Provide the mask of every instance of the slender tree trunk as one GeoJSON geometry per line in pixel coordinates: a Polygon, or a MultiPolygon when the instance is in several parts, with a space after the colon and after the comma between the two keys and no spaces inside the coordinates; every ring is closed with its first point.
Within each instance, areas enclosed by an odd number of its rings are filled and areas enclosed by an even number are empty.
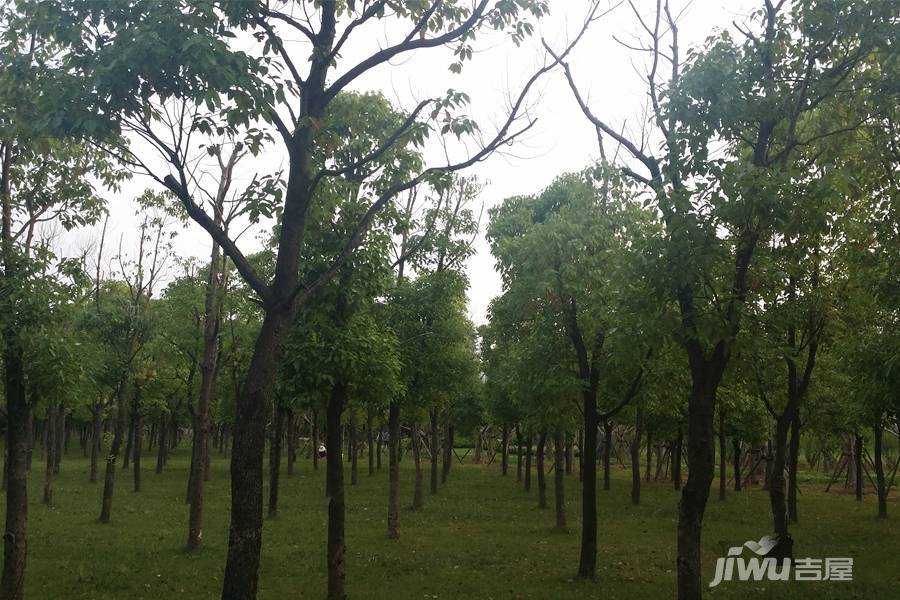
{"type": "Polygon", "coordinates": [[[785,550],[790,546],[788,527],[784,473],[787,457],[787,439],[791,424],[792,415],[790,409],[785,409],[781,416],[777,418],[776,422],[774,446],[774,458],[769,479],[769,494],[773,520],[773,525],[775,533],[780,536],[779,544],[786,543],[785,550]]]}
{"type": "Polygon", "coordinates": [[[524,470],[525,470],[524,477],[524,489],[526,492],[530,492],[532,475],[532,452],[533,438],[531,433],[529,433],[526,439],[526,452],[524,470]]]}
{"type": "Polygon", "coordinates": [[[639,403],[636,410],[635,425],[635,431],[634,436],[630,445],[632,480],[631,500],[634,505],[640,504],[641,484],[641,474],[640,453],[643,430],[644,414],[643,404],[639,403]]]}
{"type": "Polygon", "coordinates": [[[700,598],[705,587],[701,577],[701,542],[703,518],[715,469],[714,460],[714,436],[713,422],[717,387],[725,365],[709,365],[705,359],[691,356],[692,386],[689,400],[688,437],[688,477],[680,499],[677,542],[678,599],[683,600],[700,598]]]}
{"type": "Polygon", "coordinates": [[[565,433],[561,429],[557,429],[554,436],[554,491],[556,522],[556,530],[566,530],[567,524],[565,502],[564,482],[566,473],[564,472],[567,450],[565,433]]]}
{"type": "Polygon", "coordinates": [[[117,456],[121,449],[122,439],[125,435],[126,421],[126,388],[128,380],[127,373],[123,373],[116,394],[116,416],[114,425],[113,440],[106,461],[103,495],[101,505],[101,513],[99,519],[101,523],[108,523],[111,516],[112,502],[114,490],[116,462],[117,456]]]}
{"type": "Polygon", "coordinates": [[[103,435],[102,430],[102,402],[98,402],[92,410],[91,448],[90,463],[90,474],[89,479],[91,483],[97,483],[98,463],[103,435]]]}
{"type": "MultiPolygon", "coordinates": [[[[135,402],[134,431],[133,466],[133,474],[134,492],[141,492],[141,465],[143,438],[143,417],[138,406],[139,399],[135,402]]],[[[139,398],[139,393],[140,387],[136,392],[136,398],[139,398]]]]}
{"type": "Polygon", "coordinates": [[[374,436],[373,429],[373,415],[370,408],[367,412],[366,432],[367,440],[368,468],[369,476],[374,476],[375,472],[374,436]]]}
{"type": "Polygon", "coordinates": [[[389,406],[388,423],[389,436],[388,443],[388,503],[387,526],[387,537],[396,540],[399,536],[399,451],[401,430],[400,417],[400,406],[399,401],[392,401],[389,406]]]}
{"type": "Polygon", "coordinates": [[[345,547],[345,514],[344,483],[342,457],[342,436],[341,417],[347,397],[347,383],[339,380],[333,387],[327,408],[327,420],[326,443],[327,456],[326,467],[329,493],[327,558],[328,574],[328,592],[327,596],[329,600],[343,600],[345,596],[345,567],[344,563],[345,547]]]}
{"type": "Polygon", "coordinates": [[[430,413],[431,435],[431,469],[430,492],[433,495],[437,494],[438,488],[439,434],[438,417],[436,408],[432,408],[430,413]]]}
{"type": "Polygon", "coordinates": [[[718,433],[719,443],[719,501],[726,501],[726,483],[727,479],[726,466],[727,462],[726,449],[725,422],[725,410],[720,406],[719,413],[719,429],[718,433]]]}
{"type": "Polygon", "coordinates": [[[517,451],[516,480],[517,482],[521,482],[523,478],[523,438],[521,434],[520,428],[516,425],[517,451]]]}
{"type": "Polygon", "coordinates": [[[297,440],[296,427],[296,420],[293,411],[290,409],[285,409],[285,417],[287,421],[287,473],[288,477],[292,477],[294,473],[294,466],[296,459],[296,444],[297,440]]]}
{"type": "Polygon", "coordinates": [[[583,391],[583,442],[580,447],[580,470],[583,481],[582,490],[582,528],[580,554],[578,573],[578,577],[593,579],[596,573],[597,533],[597,435],[599,417],[596,404],[596,389],[583,391]]]}
{"type": "Polygon", "coordinates": [[[165,460],[169,442],[168,437],[168,414],[163,410],[160,415],[158,429],[157,459],[156,470],[156,474],[161,474],[165,465],[165,460]]]}
{"type": "Polygon", "coordinates": [[[450,473],[453,459],[454,433],[454,426],[448,421],[445,431],[445,437],[443,447],[443,455],[441,479],[441,483],[446,483],[450,473]]]}
{"type": "Polygon", "coordinates": [[[602,428],[604,433],[603,452],[602,458],[603,462],[603,487],[604,491],[610,490],[610,465],[612,438],[612,424],[607,420],[602,421],[602,428]]]}
{"type": "Polygon", "coordinates": [[[311,426],[312,430],[311,436],[312,440],[312,456],[314,469],[318,470],[319,454],[319,446],[318,415],[317,411],[313,408],[312,415],[312,422],[311,426]]]}
{"type": "Polygon", "coordinates": [[[509,425],[505,422],[502,427],[501,442],[501,470],[502,476],[507,476],[508,472],[508,466],[509,454],[508,450],[509,438],[509,425]]]}
{"type": "Polygon", "coordinates": [[[857,501],[861,501],[863,497],[863,491],[864,473],[862,464],[863,440],[860,434],[856,432],[854,440],[854,456],[853,456],[856,474],[855,487],[855,496],[857,501]]]}
{"type": "Polygon", "coordinates": [[[127,436],[122,468],[126,469],[130,467],[134,441],[135,421],[134,422],[135,416],[133,413],[129,415],[127,422],[127,436]]]}
{"type": "MultiPolygon", "coordinates": [[[[674,488],[677,491],[682,489],[682,476],[681,469],[682,465],[683,441],[684,437],[682,428],[679,426],[677,437],[675,441],[671,457],[673,482],[674,488]]],[[[713,451],[712,447],[709,451],[713,451]]]]}
{"type": "Polygon", "coordinates": [[[880,414],[873,427],[874,441],[874,468],[876,476],[876,480],[878,500],[878,518],[887,518],[887,488],[883,457],[883,427],[882,418],[880,414]]]}
{"type": "Polygon", "coordinates": [[[23,352],[14,346],[12,333],[4,351],[4,384],[7,408],[7,441],[8,465],[6,481],[6,508],[4,542],[4,559],[2,575],[0,582],[0,598],[7,600],[20,600],[24,597],[25,575],[27,552],[27,521],[28,513],[27,490],[27,472],[28,450],[31,444],[30,411],[26,397],[23,352]]]}
{"type": "Polygon", "coordinates": [[[358,482],[358,428],[356,422],[355,415],[351,414],[348,429],[349,437],[349,441],[348,445],[350,449],[349,455],[351,462],[351,485],[356,486],[358,482]]]}
{"type": "Polygon", "coordinates": [[[52,454],[54,459],[53,464],[53,470],[54,474],[59,474],[64,448],[67,453],[68,437],[68,432],[66,414],[64,405],[60,404],[57,409],[55,417],[57,420],[54,430],[52,433],[55,437],[52,454]]]}
{"type": "Polygon", "coordinates": [[[584,435],[584,429],[580,428],[578,432],[578,438],[577,442],[579,450],[579,458],[578,462],[579,474],[579,481],[583,483],[584,475],[584,442],[585,444],[584,435]]]}
{"type": "Polygon", "coordinates": [[[546,493],[546,481],[544,463],[544,458],[547,434],[545,430],[541,430],[539,434],[536,452],[536,462],[538,490],[538,508],[547,508],[546,493]]]}
{"type": "Polygon", "coordinates": [[[47,445],[45,479],[43,493],[43,502],[48,505],[52,503],[54,466],[56,437],[55,432],[57,423],[56,414],[56,406],[52,403],[48,403],[46,415],[47,431],[47,445]]]}
{"type": "Polygon", "coordinates": [[[734,488],[734,492],[740,492],[742,487],[741,458],[741,443],[739,438],[735,437],[733,440],[733,461],[734,481],[735,479],[734,488]]]}
{"type": "Polygon", "coordinates": [[[421,439],[419,429],[419,425],[414,423],[411,427],[412,443],[412,448],[415,470],[414,493],[412,506],[413,510],[420,510],[424,503],[424,473],[422,468],[421,453],[421,439]]]}
{"type": "Polygon", "coordinates": [[[652,429],[647,426],[646,443],[646,458],[645,481],[649,482],[651,478],[652,461],[653,455],[653,450],[652,429]]]}
{"type": "Polygon", "coordinates": [[[272,429],[272,436],[270,445],[269,462],[269,482],[268,515],[271,518],[277,516],[281,459],[285,409],[279,405],[274,410],[274,425],[272,429]]]}
{"type": "Polygon", "coordinates": [[[790,523],[797,523],[799,519],[798,510],[798,478],[797,480],[799,461],[800,439],[800,430],[801,426],[798,409],[794,414],[791,425],[791,436],[789,445],[788,466],[787,512],[790,523]]]}

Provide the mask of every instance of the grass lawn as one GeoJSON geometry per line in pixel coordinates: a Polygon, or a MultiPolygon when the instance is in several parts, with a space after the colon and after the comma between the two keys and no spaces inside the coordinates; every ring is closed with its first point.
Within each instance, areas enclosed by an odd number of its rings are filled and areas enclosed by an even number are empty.
{"type": "MultiPolygon", "coordinates": [[[[677,495],[669,482],[645,484],[640,507],[630,505],[629,474],[615,469],[611,492],[599,492],[599,569],[597,582],[572,581],[578,561],[580,493],[577,476],[567,478],[569,532],[553,532],[552,479],[548,478],[550,510],[536,509],[536,488],[528,495],[515,482],[514,467],[504,480],[498,467],[455,463],[449,480],[436,497],[426,495],[425,509],[415,513],[407,508],[411,500],[411,459],[402,462],[401,540],[385,539],[386,467],[370,478],[362,461],[359,486],[347,488],[347,587],[350,598],[418,599],[427,598],[674,598],[677,495]]],[[[27,598],[218,598],[227,543],[229,502],[228,459],[214,456],[212,480],[207,484],[204,547],[193,554],[185,551],[187,508],[184,503],[189,453],[181,447],[161,476],[147,469],[141,494],[132,493],[131,473],[119,470],[111,524],[97,523],[102,486],[87,483],[88,461],[73,453],[64,459],[55,486],[55,503],[49,508],[40,502],[44,466],[36,454],[30,478],[29,551],[27,598]]],[[[897,491],[889,504],[889,520],[875,519],[875,498],[870,494],[859,504],[850,493],[824,493],[824,483],[801,485],[800,525],[793,527],[797,556],[855,558],[853,583],[769,582],[727,582],[707,593],[709,598],[897,598],[900,587],[900,544],[897,491]]],[[[265,521],[260,599],[322,598],[326,585],[324,468],[314,472],[310,462],[301,460],[294,478],[283,477],[280,517],[265,521]]],[[[704,527],[704,580],[711,581],[716,559],[727,547],[760,537],[771,530],[768,496],[758,489],[730,495],[725,503],[718,502],[715,482],[704,527]]]]}

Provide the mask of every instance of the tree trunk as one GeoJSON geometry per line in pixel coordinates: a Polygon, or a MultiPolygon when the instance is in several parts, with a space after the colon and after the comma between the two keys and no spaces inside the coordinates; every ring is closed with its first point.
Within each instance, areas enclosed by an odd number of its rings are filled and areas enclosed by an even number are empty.
{"type": "Polygon", "coordinates": [[[584,471],[584,431],[581,427],[578,432],[578,439],[577,443],[579,450],[579,458],[578,462],[579,474],[579,481],[583,483],[584,471]]]}
{"type": "Polygon", "coordinates": [[[433,407],[430,412],[431,438],[431,469],[430,492],[434,496],[438,491],[438,464],[439,458],[438,454],[439,450],[438,446],[439,442],[439,431],[437,409],[433,407]]]}
{"type": "Polygon", "coordinates": [[[313,467],[317,470],[318,469],[319,455],[319,443],[318,426],[318,416],[317,411],[313,408],[312,415],[312,421],[311,426],[312,430],[311,435],[313,467]]]}
{"type": "Polygon", "coordinates": [[[719,443],[719,501],[726,501],[726,482],[727,478],[726,467],[727,460],[726,451],[725,420],[725,410],[720,406],[719,413],[719,429],[718,433],[719,443]]]}
{"type": "Polygon", "coordinates": [[[268,517],[272,518],[276,516],[278,511],[278,500],[280,477],[280,468],[281,460],[285,410],[282,406],[279,405],[274,408],[274,422],[272,430],[272,436],[270,444],[269,463],[269,485],[268,508],[268,517]]]}
{"type": "Polygon", "coordinates": [[[415,470],[414,493],[412,506],[413,510],[420,510],[424,502],[424,475],[421,462],[421,441],[418,423],[411,426],[412,444],[412,448],[415,470]]]}
{"type": "Polygon", "coordinates": [[[640,453],[643,431],[644,411],[643,404],[638,404],[636,411],[634,436],[630,445],[632,480],[631,500],[634,505],[640,504],[641,484],[641,474],[640,453]]]}
{"type": "Polygon", "coordinates": [[[521,483],[523,476],[523,438],[519,426],[516,427],[517,449],[516,481],[521,483]]]}
{"type": "Polygon", "coordinates": [[[373,429],[373,415],[371,409],[368,409],[367,413],[366,432],[367,440],[368,468],[369,476],[374,476],[375,472],[374,436],[373,429]]]}
{"type": "Polygon", "coordinates": [[[126,388],[128,380],[127,373],[123,373],[116,392],[116,416],[114,425],[113,440],[106,461],[103,496],[102,495],[100,523],[108,523],[111,516],[112,500],[114,491],[116,460],[121,449],[122,439],[125,435],[126,421],[125,400],[126,402],[126,388]]]}
{"type": "Polygon", "coordinates": [[[735,437],[733,440],[733,466],[735,483],[734,484],[734,492],[740,492],[742,487],[741,458],[741,444],[739,438],[735,437]]]}
{"type": "Polygon", "coordinates": [[[526,446],[525,448],[526,452],[524,470],[524,489],[526,492],[530,492],[532,475],[532,452],[533,438],[531,433],[529,433],[526,439],[526,446]]]}
{"type": "Polygon", "coordinates": [[[156,472],[157,474],[161,474],[165,465],[165,460],[169,442],[168,437],[168,414],[163,410],[160,415],[158,429],[157,459],[156,472]]]}
{"type": "Polygon", "coordinates": [[[236,397],[231,462],[231,511],[229,541],[222,595],[226,599],[250,600],[256,597],[262,535],[262,486],[265,439],[266,412],[272,393],[280,349],[287,325],[292,319],[291,311],[270,310],[266,314],[255,343],[254,350],[241,393],[236,397]]]}
{"type": "Polygon", "coordinates": [[[789,538],[784,473],[787,457],[787,439],[791,424],[792,415],[790,409],[786,409],[776,420],[774,447],[774,458],[769,479],[769,494],[772,513],[774,531],[789,545],[789,538]]]}
{"type": "Polygon", "coordinates": [[[399,536],[399,452],[401,428],[400,419],[400,406],[398,401],[392,401],[389,406],[388,423],[389,436],[388,443],[388,477],[389,481],[388,492],[387,537],[396,540],[399,536]]]}
{"type": "Polygon", "coordinates": [[[102,402],[99,402],[92,410],[91,448],[90,463],[90,474],[89,479],[91,483],[97,483],[98,463],[102,439],[103,435],[102,430],[102,402]]]}
{"type": "Polygon", "coordinates": [[[582,491],[582,529],[578,577],[594,579],[596,570],[597,540],[597,497],[596,493],[597,465],[597,434],[599,417],[596,404],[596,389],[583,391],[583,443],[580,447],[580,469],[583,480],[582,491]]]}
{"type": "Polygon", "coordinates": [[[122,468],[125,469],[129,468],[131,460],[134,440],[134,429],[135,425],[134,420],[134,415],[132,412],[127,419],[127,436],[122,468]]]}
{"type": "Polygon", "coordinates": [[[610,466],[612,435],[612,424],[607,420],[602,421],[602,428],[604,433],[603,452],[602,461],[603,459],[603,487],[604,491],[610,490],[610,466]]]}
{"type": "Polygon", "coordinates": [[[296,420],[293,411],[290,409],[285,409],[285,417],[287,421],[287,473],[288,477],[292,477],[294,473],[294,467],[296,459],[296,444],[297,440],[296,427],[296,420]]]}
{"type": "MultiPolygon", "coordinates": [[[[701,598],[704,587],[701,578],[701,543],[703,518],[715,469],[714,460],[714,435],[713,422],[717,387],[725,365],[710,365],[703,358],[691,357],[692,388],[689,400],[688,435],[688,477],[680,499],[677,541],[678,599],[683,600],[701,598]]],[[[681,451],[681,441],[676,450],[681,451]]],[[[680,454],[676,464],[681,463],[680,454]]]]}
{"type": "Polygon", "coordinates": [[[349,438],[348,443],[349,455],[351,462],[351,485],[356,486],[358,483],[358,437],[357,433],[358,429],[356,422],[355,415],[351,414],[348,428],[349,438]]]}
{"type": "Polygon", "coordinates": [[[445,437],[443,447],[443,459],[441,479],[441,483],[446,483],[451,470],[453,457],[454,435],[454,426],[448,421],[446,428],[445,437]]]}
{"type": "Polygon", "coordinates": [[[862,464],[863,440],[860,434],[856,432],[854,440],[854,461],[856,474],[855,487],[855,496],[857,501],[861,501],[863,497],[863,491],[864,473],[862,464]]]}
{"type": "Polygon", "coordinates": [[[561,531],[566,529],[567,525],[566,520],[565,497],[564,489],[565,473],[566,439],[565,433],[558,429],[554,436],[554,488],[556,523],[556,529],[561,531]]]}
{"type": "Polygon", "coordinates": [[[647,432],[646,436],[647,440],[646,445],[646,457],[645,480],[647,482],[649,482],[651,478],[651,474],[653,453],[653,448],[652,431],[650,427],[647,427],[647,432]]]}
{"type": "Polygon", "coordinates": [[[797,480],[799,461],[800,439],[800,430],[801,426],[798,409],[794,414],[791,425],[791,435],[788,452],[788,480],[787,503],[787,510],[788,518],[791,523],[798,523],[799,518],[798,511],[798,478],[797,480]]]}
{"type": "Polygon", "coordinates": [[[46,461],[45,480],[43,492],[43,502],[48,505],[52,503],[54,464],[55,460],[56,428],[57,423],[56,414],[56,408],[52,403],[48,403],[46,415],[47,431],[47,444],[46,461]]]}
{"type": "Polygon", "coordinates": [[[566,433],[565,448],[565,473],[568,477],[574,473],[574,444],[573,437],[566,433]]]}
{"type": "Polygon", "coordinates": [[[64,405],[60,404],[57,409],[55,417],[57,421],[54,430],[50,433],[55,437],[52,454],[54,460],[53,463],[53,470],[54,474],[59,474],[64,448],[67,452],[68,438],[68,434],[66,414],[64,405]]]}
{"type": "MultiPolygon", "coordinates": [[[[682,476],[681,469],[682,465],[683,443],[684,436],[682,428],[679,425],[678,433],[673,448],[671,456],[673,482],[674,488],[677,491],[682,489],[682,476]]],[[[714,447],[710,447],[710,452],[712,452],[714,447]]]]}
{"type": "Polygon", "coordinates": [[[6,509],[4,541],[4,558],[2,576],[0,580],[0,596],[5,600],[20,600],[24,597],[25,575],[27,552],[27,521],[28,513],[27,490],[27,472],[28,450],[31,444],[30,411],[26,398],[24,364],[23,354],[20,349],[11,346],[15,343],[11,334],[4,350],[4,371],[7,412],[7,441],[8,465],[6,483],[6,509]]]}
{"type": "Polygon", "coordinates": [[[547,507],[546,496],[546,481],[544,463],[544,457],[547,435],[545,430],[541,430],[538,437],[538,442],[536,452],[536,462],[538,490],[538,508],[542,509],[547,507]]]}
{"type": "Polygon", "coordinates": [[[508,466],[509,454],[508,450],[509,438],[509,425],[505,422],[502,427],[501,444],[501,470],[502,476],[507,476],[508,472],[508,466]]]}
{"type": "Polygon", "coordinates": [[[328,516],[327,565],[328,575],[328,592],[327,596],[329,600],[343,600],[345,596],[345,567],[344,563],[345,547],[345,509],[342,455],[342,436],[341,417],[347,397],[347,383],[339,380],[333,387],[327,408],[326,448],[327,452],[326,471],[329,493],[328,516]]]}
{"type": "Polygon", "coordinates": [[[883,457],[883,428],[882,417],[879,415],[873,428],[874,440],[874,468],[876,476],[876,483],[878,499],[878,518],[887,518],[887,489],[883,457]]]}
{"type": "Polygon", "coordinates": [[[135,423],[134,430],[133,465],[133,474],[134,492],[141,492],[141,465],[143,438],[143,417],[138,406],[139,402],[140,388],[137,388],[136,395],[134,423],[135,423]]]}

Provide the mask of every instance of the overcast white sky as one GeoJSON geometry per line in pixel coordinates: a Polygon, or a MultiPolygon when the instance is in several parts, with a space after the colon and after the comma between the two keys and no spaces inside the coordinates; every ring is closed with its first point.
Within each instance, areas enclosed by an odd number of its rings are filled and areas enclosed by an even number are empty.
{"type": "MultiPolygon", "coordinates": [[[[450,52],[423,51],[408,59],[377,70],[355,84],[357,90],[379,90],[401,107],[410,108],[419,99],[440,94],[450,87],[468,92],[472,97],[472,111],[485,133],[492,131],[491,124],[502,120],[508,96],[545,60],[540,41],[541,36],[558,49],[578,30],[588,7],[588,0],[550,0],[551,15],[540,22],[535,36],[518,49],[499,36],[481,36],[476,44],[477,55],[459,76],[449,72],[450,52]]],[[[598,158],[597,137],[575,103],[560,69],[543,79],[531,97],[530,115],[537,118],[537,124],[521,142],[468,171],[487,182],[481,199],[487,209],[511,195],[537,193],[561,173],[580,169],[598,158]]],[[[641,28],[626,2],[594,24],[569,60],[583,93],[588,96],[594,112],[617,127],[637,122],[646,100],[640,77],[645,72],[644,57],[615,43],[613,36],[633,44],[641,28]]],[[[745,0],[670,0],[674,14],[684,10],[679,23],[682,56],[688,47],[698,45],[716,29],[731,28],[732,21],[744,22],[748,13],[762,3],[745,0]]],[[[469,316],[477,323],[483,323],[488,302],[500,292],[500,282],[482,230],[467,268],[471,283],[469,294],[469,316]]],[[[125,248],[135,239],[138,220],[132,198],[154,183],[147,178],[137,178],[127,183],[121,193],[109,193],[110,240],[117,244],[121,234],[125,248]]],[[[210,238],[198,226],[191,224],[180,234],[174,244],[177,254],[208,257],[210,238]]],[[[370,29],[363,45],[347,49],[344,53],[345,64],[373,51],[373,44],[396,38],[395,32],[386,30],[370,29]]],[[[269,171],[284,160],[276,154],[247,165],[247,169],[269,171]]],[[[635,5],[646,19],[652,19],[656,0],[634,0],[635,5]]],[[[250,235],[242,239],[245,253],[253,250],[256,244],[250,235]]],[[[71,246],[82,245],[95,231],[68,242],[71,246]]],[[[437,162],[441,158],[434,147],[437,162]]]]}

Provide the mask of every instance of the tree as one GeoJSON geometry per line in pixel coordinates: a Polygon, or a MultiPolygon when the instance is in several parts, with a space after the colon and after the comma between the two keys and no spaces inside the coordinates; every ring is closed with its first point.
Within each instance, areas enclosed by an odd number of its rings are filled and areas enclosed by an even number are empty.
{"type": "Polygon", "coordinates": [[[679,507],[678,550],[678,598],[701,597],[700,550],[703,517],[714,472],[713,422],[716,392],[732,353],[751,288],[750,269],[757,247],[772,235],[779,199],[790,189],[791,177],[809,166],[797,151],[815,140],[842,134],[845,128],[831,129],[806,118],[811,111],[824,108],[849,89],[848,78],[873,48],[882,47],[890,26],[872,29],[869,23],[890,21],[884,3],[797,3],[784,10],[785,3],[766,1],[763,9],[755,13],[737,41],[728,31],[712,37],[701,50],[688,52],[685,63],[680,55],[678,25],[667,1],[659,0],[654,19],[640,21],[650,41],[642,47],[649,59],[645,78],[650,109],[640,140],[630,138],[591,111],[580,92],[570,66],[563,65],[576,102],[601,136],[615,140],[633,162],[619,165],[662,215],[666,234],[663,258],[670,290],[682,316],[678,337],[686,351],[692,381],[688,425],[688,478],[679,507]],[[714,143],[726,148],[726,158],[715,158],[709,151],[714,143]]]}

